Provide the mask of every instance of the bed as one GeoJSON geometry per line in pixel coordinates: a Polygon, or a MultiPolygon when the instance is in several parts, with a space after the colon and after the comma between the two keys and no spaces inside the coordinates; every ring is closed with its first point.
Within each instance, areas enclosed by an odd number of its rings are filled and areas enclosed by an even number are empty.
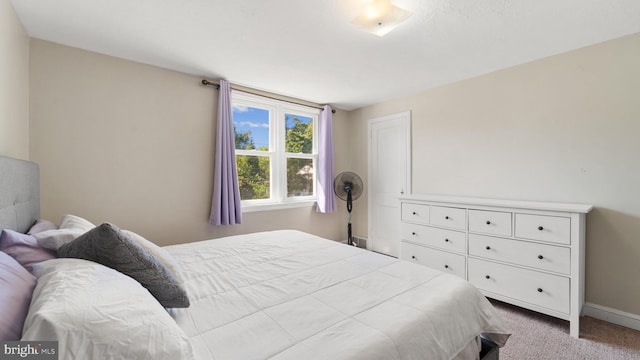
{"type": "Polygon", "coordinates": [[[11,270],[23,284],[19,286],[3,286],[0,301],[14,295],[14,288],[22,291],[22,307],[1,309],[5,323],[9,311],[14,323],[21,322],[20,341],[57,341],[60,359],[298,359],[498,359],[497,348],[505,344],[509,334],[494,308],[475,287],[455,276],[295,230],[269,231],[160,248],[135,233],[107,223],[95,225],[77,216],[69,215],[58,225],[39,219],[39,189],[37,164],[0,157],[0,229],[4,229],[0,243],[10,233],[32,247],[45,247],[42,258],[20,263],[22,270],[16,268],[4,251],[0,253],[0,271],[11,270]],[[65,234],[66,238],[52,237],[48,233],[65,234]],[[137,254],[133,261],[129,253],[137,254]]]}

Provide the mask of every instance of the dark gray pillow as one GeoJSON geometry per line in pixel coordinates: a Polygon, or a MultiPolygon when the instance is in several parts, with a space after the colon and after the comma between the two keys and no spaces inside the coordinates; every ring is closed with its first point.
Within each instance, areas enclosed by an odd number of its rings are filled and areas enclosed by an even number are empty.
{"type": "Polygon", "coordinates": [[[75,258],[93,261],[112,268],[133,278],[141,284],[165,307],[173,308],[188,307],[190,303],[186,293],[173,273],[149,252],[114,225],[107,223],[103,223],[72,241],[61,246],[58,250],[58,257],[75,258]]]}

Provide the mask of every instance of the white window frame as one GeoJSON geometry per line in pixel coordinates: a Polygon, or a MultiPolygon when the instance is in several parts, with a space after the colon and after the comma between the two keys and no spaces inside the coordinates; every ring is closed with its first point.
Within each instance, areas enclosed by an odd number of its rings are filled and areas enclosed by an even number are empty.
{"type": "Polygon", "coordinates": [[[319,109],[290,103],[241,92],[232,91],[231,101],[232,107],[245,106],[264,109],[269,112],[269,151],[247,150],[235,149],[236,155],[259,156],[270,156],[270,199],[241,200],[242,212],[249,212],[284,209],[311,206],[315,205],[317,198],[317,177],[314,172],[313,190],[313,195],[292,197],[287,197],[287,177],[286,166],[288,158],[312,159],[314,171],[317,169],[318,159],[318,142],[317,133],[318,129],[319,109]],[[285,125],[285,114],[293,114],[311,118],[313,131],[312,154],[297,153],[285,153],[286,136],[285,125]]]}

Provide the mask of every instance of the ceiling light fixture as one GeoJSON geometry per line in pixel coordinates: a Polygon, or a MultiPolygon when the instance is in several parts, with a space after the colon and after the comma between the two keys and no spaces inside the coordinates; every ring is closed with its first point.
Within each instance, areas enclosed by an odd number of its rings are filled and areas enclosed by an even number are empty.
{"type": "Polygon", "coordinates": [[[392,30],[412,15],[412,12],[403,9],[395,5],[389,0],[362,0],[362,8],[358,15],[351,21],[352,24],[366,31],[379,36],[383,36],[392,30]]]}

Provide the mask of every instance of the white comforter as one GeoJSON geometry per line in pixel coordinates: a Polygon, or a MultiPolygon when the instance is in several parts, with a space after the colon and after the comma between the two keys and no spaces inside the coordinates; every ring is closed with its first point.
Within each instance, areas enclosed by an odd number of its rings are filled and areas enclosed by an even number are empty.
{"type": "MultiPolygon", "coordinates": [[[[172,316],[191,339],[197,359],[233,360],[267,359],[431,359],[452,359],[481,333],[504,334],[508,332],[492,306],[477,289],[462,279],[427,268],[297,231],[286,230],[260,233],[165,247],[181,263],[183,279],[191,301],[191,308],[171,310],[172,316]]],[[[506,336],[494,336],[493,341],[505,342],[506,336]]]]}

